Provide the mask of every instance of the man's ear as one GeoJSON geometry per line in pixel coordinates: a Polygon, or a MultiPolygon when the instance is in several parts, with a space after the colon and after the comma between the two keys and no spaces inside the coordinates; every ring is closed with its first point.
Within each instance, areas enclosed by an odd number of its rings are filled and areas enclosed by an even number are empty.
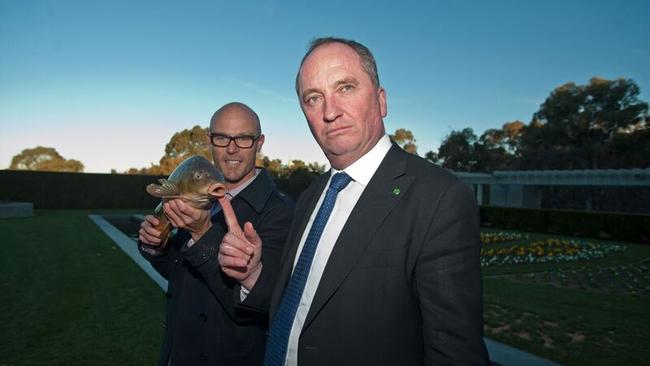
{"type": "Polygon", "coordinates": [[[387,113],[386,90],[382,87],[381,86],[378,90],[378,99],[382,118],[386,117],[387,113]]]}
{"type": "Polygon", "coordinates": [[[257,151],[258,153],[261,152],[261,149],[264,143],[265,139],[265,135],[263,134],[262,133],[258,139],[257,147],[257,151]]]}

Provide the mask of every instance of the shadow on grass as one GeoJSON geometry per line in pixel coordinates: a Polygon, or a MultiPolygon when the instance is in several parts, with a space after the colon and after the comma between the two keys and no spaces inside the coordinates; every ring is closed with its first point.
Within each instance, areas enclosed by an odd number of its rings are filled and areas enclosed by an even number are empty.
{"type": "Polygon", "coordinates": [[[37,210],[34,217],[0,220],[0,229],[4,233],[0,253],[0,268],[4,269],[0,281],[0,318],[3,330],[0,337],[0,364],[17,365],[146,365],[155,364],[163,334],[162,323],[164,319],[164,296],[158,287],[87,218],[89,211],[63,211],[37,210]]]}

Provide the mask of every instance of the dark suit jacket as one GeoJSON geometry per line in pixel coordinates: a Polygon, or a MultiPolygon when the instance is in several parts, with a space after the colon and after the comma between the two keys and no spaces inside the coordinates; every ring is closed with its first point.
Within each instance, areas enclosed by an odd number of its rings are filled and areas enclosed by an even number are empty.
{"type": "Polygon", "coordinates": [[[240,303],[238,283],[221,272],[217,259],[218,248],[227,228],[222,211],[212,217],[213,227],[190,248],[185,245],[190,237],[189,233],[181,230],[170,239],[170,250],[163,256],[153,256],[141,250],[142,254],[164,278],[168,279],[166,331],[158,365],[167,365],[167,360],[171,358],[171,365],[260,365],[264,355],[268,317],[268,305],[277,274],[281,255],[292,218],[293,206],[292,200],[276,189],[275,185],[266,171],[262,171],[255,180],[232,200],[232,205],[240,223],[251,222],[262,239],[264,264],[258,283],[244,301],[240,303]],[[253,312],[248,307],[258,310],[253,312]]]}
{"type": "MultiPolygon", "coordinates": [[[[448,172],[416,156],[408,154],[393,144],[354,208],[335,245],[321,279],[300,335],[298,357],[298,365],[417,365],[488,364],[487,353],[483,341],[482,292],[479,257],[480,247],[478,209],[471,190],[448,172]]],[[[271,301],[271,318],[276,311],[291,272],[298,245],[309,218],[329,178],[327,173],[317,179],[302,195],[298,201],[280,276],[271,301]]]]}

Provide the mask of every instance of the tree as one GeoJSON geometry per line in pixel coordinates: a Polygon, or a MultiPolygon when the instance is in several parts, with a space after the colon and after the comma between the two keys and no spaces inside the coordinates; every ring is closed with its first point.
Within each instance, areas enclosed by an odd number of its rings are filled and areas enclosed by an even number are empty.
{"type": "Polygon", "coordinates": [[[410,130],[400,128],[395,131],[395,134],[388,136],[392,139],[401,147],[407,152],[412,154],[417,155],[417,147],[415,143],[416,141],[413,134],[410,130]]]}
{"type": "Polygon", "coordinates": [[[479,172],[490,172],[496,170],[506,170],[515,167],[518,142],[524,125],[521,121],[512,121],[504,124],[501,129],[487,129],[478,139],[470,127],[459,131],[452,131],[443,141],[437,154],[428,152],[426,158],[433,162],[441,160],[443,167],[456,171],[479,172]]]}
{"type": "Polygon", "coordinates": [[[267,169],[278,185],[281,190],[289,194],[296,200],[300,193],[317,177],[325,172],[325,166],[316,162],[307,164],[301,160],[292,160],[290,164],[282,164],[281,159],[271,159],[261,154],[258,157],[256,165],[267,169]]]}
{"type": "Polygon", "coordinates": [[[650,126],[647,121],[627,131],[621,132],[616,134],[613,140],[610,148],[611,154],[607,155],[606,159],[601,162],[608,167],[625,168],[635,168],[640,167],[645,168],[650,167],[650,135],[650,126]]]}
{"type": "Polygon", "coordinates": [[[276,178],[281,176],[283,169],[282,161],[279,159],[271,159],[267,156],[261,153],[258,153],[256,161],[256,166],[264,168],[268,170],[271,175],[276,178]]]}
{"type": "Polygon", "coordinates": [[[438,156],[443,162],[442,166],[453,171],[472,171],[477,162],[474,152],[477,140],[476,136],[471,128],[466,128],[460,131],[452,131],[443,141],[438,150],[438,156]]]}
{"type": "Polygon", "coordinates": [[[520,121],[514,121],[503,124],[502,129],[488,129],[481,135],[475,144],[473,153],[477,162],[475,168],[476,171],[488,172],[496,170],[505,170],[514,169],[517,163],[519,140],[525,124],[520,121]]]}
{"type": "Polygon", "coordinates": [[[169,174],[185,159],[193,155],[200,155],[211,161],[212,159],[209,145],[208,130],[197,125],[192,128],[183,130],[174,134],[165,148],[165,154],[160,160],[160,171],[164,174],[169,174]]]}
{"type": "Polygon", "coordinates": [[[484,132],[479,139],[480,143],[484,145],[488,149],[497,149],[501,148],[504,152],[515,155],[519,146],[519,143],[521,135],[525,126],[524,122],[517,120],[516,121],[508,122],[503,124],[501,129],[489,129],[484,132]]]}
{"type": "Polygon", "coordinates": [[[74,172],[81,172],[84,170],[84,166],[80,161],[72,159],[66,159],[59,154],[54,147],[46,147],[39,146],[29,149],[25,149],[19,154],[13,157],[9,169],[47,171],[74,172]]]}
{"type": "Polygon", "coordinates": [[[165,153],[161,158],[158,164],[153,164],[149,167],[141,168],[131,168],[124,173],[128,174],[169,175],[182,161],[191,156],[196,155],[202,156],[212,162],[212,158],[209,143],[207,129],[201,127],[197,125],[190,129],[186,129],[175,133],[165,147],[165,153]]]}
{"type": "Polygon", "coordinates": [[[650,134],[648,103],[638,99],[640,89],[633,80],[625,79],[608,80],[599,78],[592,78],[587,85],[580,85],[570,82],[556,88],[539,108],[528,125],[518,120],[506,123],[499,129],[488,129],[477,139],[472,129],[453,131],[445,138],[437,153],[431,151],[424,157],[433,162],[440,160],[445,168],[462,171],[485,171],[519,169],[588,169],[650,167],[650,134]]]}
{"type": "Polygon", "coordinates": [[[506,122],[502,127],[502,135],[501,146],[505,148],[509,152],[515,155],[519,148],[521,137],[523,133],[525,127],[525,123],[518,120],[510,122],[506,122]]]}
{"type": "Polygon", "coordinates": [[[521,140],[522,167],[536,169],[595,169],[609,167],[603,164],[613,152],[612,148],[617,135],[624,133],[644,122],[648,112],[648,104],[637,99],[641,90],[633,80],[620,78],[615,80],[608,80],[594,77],[585,85],[577,85],[571,81],[555,89],[535,113],[530,124],[524,128],[521,140]]]}
{"type": "Polygon", "coordinates": [[[425,155],[424,158],[434,164],[440,165],[440,159],[437,153],[436,153],[432,151],[428,151],[425,155]]]}
{"type": "Polygon", "coordinates": [[[316,162],[312,162],[307,165],[307,168],[310,172],[315,173],[319,175],[324,173],[325,171],[325,166],[324,164],[320,164],[316,162]]]}

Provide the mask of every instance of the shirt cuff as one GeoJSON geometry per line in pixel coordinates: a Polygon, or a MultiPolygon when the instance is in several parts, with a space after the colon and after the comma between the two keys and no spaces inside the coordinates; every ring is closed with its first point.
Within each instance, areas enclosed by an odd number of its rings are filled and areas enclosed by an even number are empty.
{"type": "Polygon", "coordinates": [[[156,255],[160,252],[159,251],[153,248],[147,247],[145,245],[141,244],[140,246],[141,250],[151,255],[156,255]]]}

